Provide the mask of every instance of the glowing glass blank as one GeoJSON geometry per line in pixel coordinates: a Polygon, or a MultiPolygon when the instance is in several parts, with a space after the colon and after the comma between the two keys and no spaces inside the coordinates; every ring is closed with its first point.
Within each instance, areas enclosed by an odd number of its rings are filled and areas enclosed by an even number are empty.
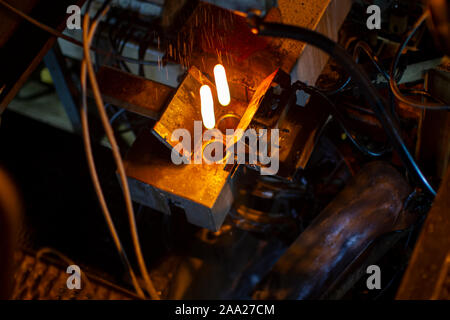
{"type": "Polygon", "coordinates": [[[212,93],[210,88],[208,85],[204,85],[200,88],[201,106],[201,111],[202,119],[204,126],[208,129],[213,129],[215,126],[215,120],[214,105],[212,93]]]}
{"type": "Polygon", "coordinates": [[[230,102],[230,93],[227,79],[226,74],[224,67],[220,64],[217,64],[214,68],[214,73],[215,81],[218,97],[219,103],[224,106],[227,106],[230,102]]]}

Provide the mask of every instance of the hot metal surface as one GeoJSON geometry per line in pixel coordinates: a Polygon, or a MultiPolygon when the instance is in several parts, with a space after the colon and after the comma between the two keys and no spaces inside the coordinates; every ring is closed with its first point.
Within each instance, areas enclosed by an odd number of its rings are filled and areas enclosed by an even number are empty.
{"type": "MultiPolygon", "coordinates": [[[[188,73],[176,92],[170,100],[160,119],[154,126],[153,131],[165,144],[171,148],[177,145],[180,141],[171,141],[171,135],[177,129],[186,129],[191,133],[191,137],[194,137],[194,121],[202,121],[201,111],[200,88],[203,85],[208,85],[211,89],[213,93],[214,108],[216,120],[227,114],[231,113],[241,117],[246,109],[246,104],[235,99],[231,95],[231,101],[228,107],[223,107],[218,103],[215,85],[211,82],[207,76],[194,66],[190,68],[188,73]]],[[[204,127],[202,131],[206,130],[204,127]]]]}

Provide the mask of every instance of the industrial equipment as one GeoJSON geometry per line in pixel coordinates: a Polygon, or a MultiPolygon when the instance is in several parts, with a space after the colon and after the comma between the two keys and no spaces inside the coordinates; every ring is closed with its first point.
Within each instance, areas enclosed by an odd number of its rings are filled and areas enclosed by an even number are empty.
{"type": "Polygon", "coordinates": [[[227,1],[223,0],[101,0],[48,2],[41,0],[0,0],[0,164],[10,173],[20,195],[5,174],[0,187],[0,228],[1,232],[0,259],[1,298],[28,299],[340,299],[448,299],[450,243],[449,188],[450,135],[449,58],[450,1],[272,0],[227,1]],[[383,273],[381,282],[368,288],[367,271],[375,268],[383,273]],[[82,270],[80,287],[74,277],[64,285],[65,270],[82,270]]]}

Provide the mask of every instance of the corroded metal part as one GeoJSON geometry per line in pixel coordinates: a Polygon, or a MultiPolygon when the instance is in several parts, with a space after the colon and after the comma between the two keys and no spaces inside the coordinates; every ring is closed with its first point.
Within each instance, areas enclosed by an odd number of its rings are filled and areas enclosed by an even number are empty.
{"type": "Polygon", "coordinates": [[[373,162],[365,167],[345,189],[330,203],[298,238],[278,261],[255,293],[255,298],[270,299],[317,299],[321,297],[345,269],[379,236],[405,227],[404,214],[401,210],[405,199],[409,193],[409,187],[400,174],[391,166],[382,162],[373,162]]]}

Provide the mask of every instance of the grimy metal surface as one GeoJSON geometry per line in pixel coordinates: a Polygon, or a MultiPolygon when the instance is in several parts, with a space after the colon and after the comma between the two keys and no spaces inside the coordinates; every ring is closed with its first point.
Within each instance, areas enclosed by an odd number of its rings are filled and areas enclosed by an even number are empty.
{"type": "Polygon", "coordinates": [[[272,270],[258,287],[254,297],[261,299],[317,299],[321,297],[339,276],[377,237],[388,232],[405,228],[405,222],[402,210],[403,203],[409,193],[409,187],[400,174],[391,166],[383,162],[373,162],[364,167],[361,171],[345,188],[318,216],[311,224],[297,239],[277,262],[272,270]]]}
{"type": "Polygon", "coordinates": [[[450,196],[450,165],[441,184],[440,188],[423,226],[408,267],[404,276],[398,292],[396,298],[400,300],[407,300],[450,299],[450,196]]]}
{"type": "Polygon", "coordinates": [[[97,77],[101,93],[106,103],[110,103],[127,109],[128,110],[153,119],[159,119],[166,104],[175,91],[175,89],[160,83],[150,80],[113,68],[106,66],[102,66],[97,73],[97,77]]]}

